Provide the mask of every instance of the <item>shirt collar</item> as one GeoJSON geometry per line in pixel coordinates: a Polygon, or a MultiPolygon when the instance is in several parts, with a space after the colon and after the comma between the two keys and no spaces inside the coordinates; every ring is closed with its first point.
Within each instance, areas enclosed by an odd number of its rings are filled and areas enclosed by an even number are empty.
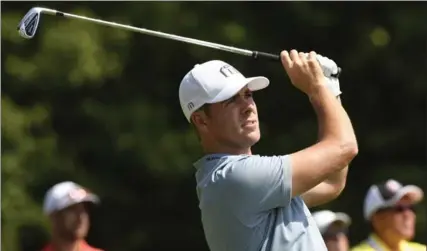
{"type": "Polygon", "coordinates": [[[199,159],[195,162],[194,161],[193,166],[197,169],[198,169],[206,163],[204,162],[215,161],[213,160],[217,161],[223,157],[227,156],[231,156],[227,154],[223,154],[217,153],[219,154],[209,154],[205,155],[199,159]]]}

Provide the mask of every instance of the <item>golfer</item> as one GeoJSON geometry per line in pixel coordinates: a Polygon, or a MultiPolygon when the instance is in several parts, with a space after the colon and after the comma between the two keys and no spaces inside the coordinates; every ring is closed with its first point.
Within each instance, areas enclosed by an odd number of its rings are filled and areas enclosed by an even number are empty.
{"type": "MultiPolygon", "coordinates": [[[[319,138],[317,143],[294,153],[280,153],[276,156],[262,156],[252,154],[251,147],[260,140],[260,133],[257,108],[251,93],[267,87],[270,81],[264,77],[245,78],[238,70],[223,61],[213,60],[195,66],[182,80],[179,90],[179,98],[184,115],[195,128],[205,155],[194,164],[197,170],[196,176],[198,197],[204,231],[207,243],[211,251],[299,251],[327,250],[325,244],[308,207],[324,203],[338,196],[344,187],[347,171],[346,167],[356,155],[358,150],[356,138],[349,118],[337,98],[340,93],[338,80],[329,76],[337,71],[337,66],[333,61],[318,55],[314,52],[302,53],[293,50],[281,52],[281,61],[293,85],[307,95],[318,117],[319,138]]],[[[283,116],[277,108],[276,117],[283,116]]]]}
{"type": "Polygon", "coordinates": [[[87,205],[100,203],[97,195],[89,192],[81,186],[71,181],[66,181],[57,184],[52,187],[46,192],[43,209],[45,214],[49,217],[51,225],[51,241],[44,247],[42,251],[101,251],[103,250],[90,246],[85,240],[89,227],[89,216],[87,210],[87,205]]]}

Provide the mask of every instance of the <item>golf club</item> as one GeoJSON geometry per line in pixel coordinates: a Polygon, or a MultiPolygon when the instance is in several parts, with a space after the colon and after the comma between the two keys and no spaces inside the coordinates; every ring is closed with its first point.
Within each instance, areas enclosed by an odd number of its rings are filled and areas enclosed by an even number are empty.
{"type": "MultiPolygon", "coordinates": [[[[277,61],[280,61],[280,55],[277,55],[263,52],[247,50],[215,43],[175,35],[131,26],[87,17],[66,13],[51,9],[39,7],[32,7],[19,23],[18,28],[19,34],[26,39],[32,39],[36,33],[40,20],[41,14],[45,14],[87,21],[107,26],[137,32],[144,34],[178,41],[182,42],[206,47],[251,57],[254,59],[269,59],[277,61]]],[[[338,77],[341,72],[341,68],[338,68],[338,73],[331,76],[338,77]]]]}

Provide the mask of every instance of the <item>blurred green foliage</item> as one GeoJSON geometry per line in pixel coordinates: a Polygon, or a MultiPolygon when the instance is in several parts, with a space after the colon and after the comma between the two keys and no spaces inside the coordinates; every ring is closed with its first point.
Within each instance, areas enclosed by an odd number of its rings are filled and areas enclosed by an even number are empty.
{"type": "MultiPolygon", "coordinates": [[[[365,192],[371,183],[390,178],[417,184],[427,191],[425,158],[426,120],[426,3],[380,2],[373,3],[341,2],[246,2],[30,2],[2,2],[2,138],[2,199],[1,203],[2,231],[1,249],[10,251],[37,250],[47,239],[48,226],[41,210],[44,191],[57,182],[70,179],[89,187],[101,196],[103,204],[94,210],[89,242],[108,251],[159,250],[181,249],[207,250],[200,222],[192,164],[201,154],[196,137],[180,111],[177,91],[180,80],[194,64],[216,58],[228,61],[247,75],[267,75],[273,84],[266,90],[256,94],[262,124],[263,138],[254,150],[261,154],[286,154],[312,144],[316,139],[316,120],[309,104],[304,96],[291,86],[279,63],[257,61],[227,53],[87,23],[43,15],[37,36],[29,41],[18,36],[16,26],[25,13],[33,6],[43,6],[59,10],[244,48],[278,53],[283,49],[314,50],[335,60],[344,69],[341,80],[344,104],[353,121],[359,142],[360,153],[351,165],[347,188],[337,200],[323,207],[348,212],[353,218],[351,240],[353,245],[367,236],[368,226],[362,219],[362,203],[365,192]]],[[[427,206],[419,205],[417,240],[425,243],[427,206]]]]}

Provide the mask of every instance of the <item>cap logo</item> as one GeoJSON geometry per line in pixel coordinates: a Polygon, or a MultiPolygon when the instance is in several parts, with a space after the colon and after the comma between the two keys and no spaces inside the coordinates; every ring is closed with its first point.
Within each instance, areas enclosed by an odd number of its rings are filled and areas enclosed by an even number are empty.
{"type": "Polygon", "coordinates": [[[401,187],[399,183],[393,180],[389,180],[386,184],[386,187],[389,191],[394,192],[398,191],[400,188],[401,187]]]}
{"type": "Polygon", "coordinates": [[[194,103],[193,102],[189,102],[187,105],[188,110],[190,110],[191,111],[194,107],[194,103]]]}
{"type": "Polygon", "coordinates": [[[220,68],[220,73],[226,77],[229,77],[235,74],[239,74],[240,72],[232,66],[230,65],[225,65],[220,68]]]}
{"type": "Polygon", "coordinates": [[[70,191],[69,194],[68,194],[71,199],[76,200],[80,200],[87,196],[87,192],[83,189],[75,189],[77,190],[70,191]]]}

